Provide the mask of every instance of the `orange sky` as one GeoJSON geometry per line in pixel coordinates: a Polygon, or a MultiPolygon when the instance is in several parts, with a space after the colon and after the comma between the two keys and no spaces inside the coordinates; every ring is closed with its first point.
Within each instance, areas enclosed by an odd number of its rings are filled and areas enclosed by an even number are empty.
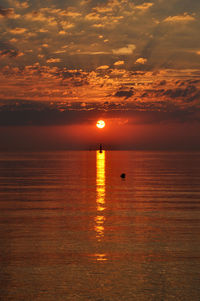
{"type": "Polygon", "coordinates": [[[32,148],[37,149],[93,148],[101,139],[110,148],[167,149],[199,149],[200,101],[200,44],[199,40],[200,16],[200,3],[195,0],[154,0],[149,2],[140,0],[75,0],[61,1],[63,0],[35,1],[2,0],[0,10],[0,134],[1,143],[0,149],[32,148]],[[107,119],[108,123],[101,137],[94,125],[99,118],[107,119]]]}

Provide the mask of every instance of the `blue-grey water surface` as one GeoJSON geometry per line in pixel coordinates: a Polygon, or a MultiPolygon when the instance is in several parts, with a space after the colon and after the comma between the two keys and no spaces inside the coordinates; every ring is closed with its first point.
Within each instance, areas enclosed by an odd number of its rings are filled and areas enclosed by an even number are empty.
{"type": "Polygon", "coordinates": [[[67,151],[62,152],[20,153],[0,153],[0,296],[0,300],[27,301],[49,301],[53,300],[88,301],[130,301],[163,300],[200,301],[200,152],[147,152],[125,151],[105,151],[101,154],[95,151],[67,151]],[[126,173],[126,179],[120,178],[120,173],[126,173]]]}

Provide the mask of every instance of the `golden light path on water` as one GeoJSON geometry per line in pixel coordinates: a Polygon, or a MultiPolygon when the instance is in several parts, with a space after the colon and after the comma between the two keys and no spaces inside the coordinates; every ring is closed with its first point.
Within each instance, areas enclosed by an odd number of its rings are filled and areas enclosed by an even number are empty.
{"type": "MultiPolygon", "coordinates": [[[[96,150],[96,202],[97,214],[95,218],[95,226],[94,228],[96,233],[96,237],[99,243],[103,239],[104,235],[104,224],[105,220],[104,211],[106,209],[105,198],[105,151],[100,152],[96,150]]],[[[106,254],[95,254],[96,259],[99,261],[103,261],[107,260],[106,258],[106,254]]]]}

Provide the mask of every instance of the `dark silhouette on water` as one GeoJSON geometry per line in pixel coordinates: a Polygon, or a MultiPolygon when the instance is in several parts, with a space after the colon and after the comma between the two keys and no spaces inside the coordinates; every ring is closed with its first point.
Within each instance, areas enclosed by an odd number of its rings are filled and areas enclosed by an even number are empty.
{"type": "Polygon", "coordinates": [[[119,176],[123,179],[127,178],[126,177],[126,174],[124,173],[123,173],[119,176]]]}
{"type": "Polygon", "coordinates": [[[103,144],[100,144],[99,151],[99,153],[102,153],[103,152],[102,145],[103,144]]]}

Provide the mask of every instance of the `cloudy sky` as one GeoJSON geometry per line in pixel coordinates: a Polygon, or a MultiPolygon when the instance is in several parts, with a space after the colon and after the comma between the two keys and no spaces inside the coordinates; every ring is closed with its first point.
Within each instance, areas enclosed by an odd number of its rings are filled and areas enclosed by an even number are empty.
{"type": "Polygon", "coordinates": [[[155,0],[151,1],[133,0],[33,0],[29,1],[7,0],[0,0],[0,134],[1,144],[0,149],[7,150],[18,148],[40,149],[93,148],[101,139],[109,148],[158,149],[200,149],[200,41],[199,37],[200,21],[200,0],[155,0]],[[106,120],[108,126],[100,134],[94,125],[99,117],[106,120]]]}

